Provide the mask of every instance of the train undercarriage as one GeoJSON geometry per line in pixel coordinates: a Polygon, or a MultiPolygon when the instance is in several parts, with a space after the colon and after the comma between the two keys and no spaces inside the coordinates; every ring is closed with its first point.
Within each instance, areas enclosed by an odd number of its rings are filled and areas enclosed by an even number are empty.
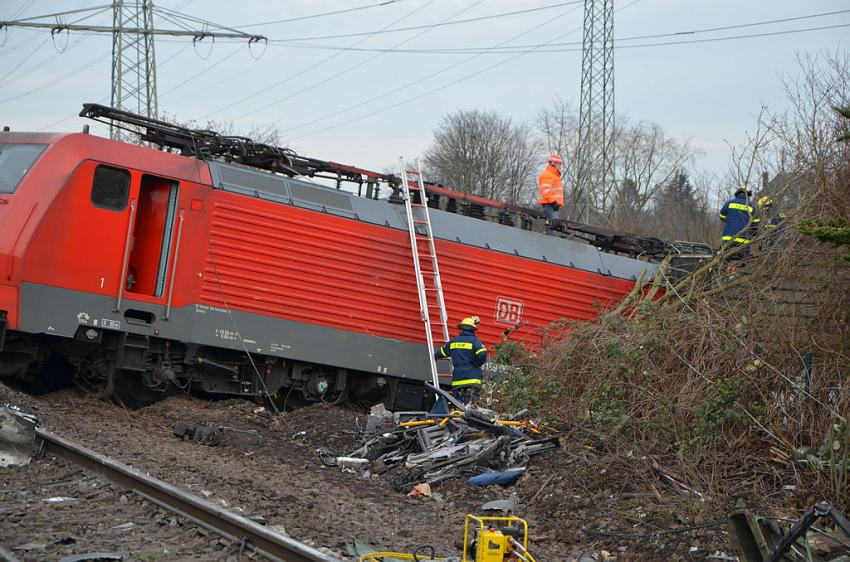
{"type": "Polygon", "coordinates": [[[132,408],[144,407],[175,393],[190,393],[213,397],[241,397],[267,401],[272,409],[282,410],[312,402],[340,403],[349,399],[365,406],[382,402],[391,407],[419,409],[424,395],[422,382],[347,370],[330,366],[306,363],[277,357],[186,343],[124,332],[101,330],[80,326],[74,339],[9,331],[0,342],[0,377],[17,383],[28,391],[41,393],[73,385],[85,391],[132,408]]]}

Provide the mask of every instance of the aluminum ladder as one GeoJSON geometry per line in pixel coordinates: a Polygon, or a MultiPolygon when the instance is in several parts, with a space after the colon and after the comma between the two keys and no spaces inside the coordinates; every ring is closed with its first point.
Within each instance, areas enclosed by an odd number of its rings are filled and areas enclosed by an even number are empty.
{"type": "Polygon", "coordinates": [[[439,389],[439,379],[436,361],[434,357],[434,328],[431,316],[436,315],[436,323],[444,342],[449,340],[449,335],[447,315],[427,201],[427,197],[418,158],[414,162],[414,169],[408,169],[403,157],[399,157],[402,183],[402,191],[406,213],[420,306],[420,311],[426,335],[433,385],[439,389]]]}

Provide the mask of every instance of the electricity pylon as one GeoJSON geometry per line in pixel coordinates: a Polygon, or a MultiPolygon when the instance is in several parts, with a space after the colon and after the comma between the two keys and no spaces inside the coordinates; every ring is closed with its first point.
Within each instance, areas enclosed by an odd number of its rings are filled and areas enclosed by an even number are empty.
{"type": "Polygon", "coordinates": [[[604,210],[609,205],[615,189],[614,168],[614,67],[613,44],[613,0],[585,0],[584,15],[583,48],[578,147],[577,151],[578,169],[575,189],[576,219],[588,221],[592,210],[604,210]]]}
{"type": "MultiPolygon", "coordinates": [[[[193,43],[208,38],[232,38],[248,40],[249,44],[266,40],[265,36],[249,34],[172,10],[155,7],[153,0],[113,0],[112,6],[100,6],[9,21],[0,21],[0,28],[18,27],[50,30],[52,35],[74,31],[94,33],[111,33],[113,37],[112,62],[111,106],[116,108],[156,119],[158,112],[154,36],[161,35],[192,37],[193,43]],[[112,9],[113,26],[87,25],[80,22],[112,9]],[[182,29],[157,29],[154,25],[154,14],[177,25],[182,29]],[[64,18],[88,13],[73,23],[65,23],[64,18]]],[[[121,130],[113,124],[110,128],[110,137],[121,140],[121,130]]]]}
{"type": "MultiPolygon", "coordinates": [[[[158,118],[158,109],[154,39],[155,31],[153,23],[153,2],[148,0],[115,0],[113,4],[113,26],[111,106],[117,108],[153,118],[158,118]]],[[[110,136],[116,139],[120,137],[120,129],[110,125],[110,136]]]]}

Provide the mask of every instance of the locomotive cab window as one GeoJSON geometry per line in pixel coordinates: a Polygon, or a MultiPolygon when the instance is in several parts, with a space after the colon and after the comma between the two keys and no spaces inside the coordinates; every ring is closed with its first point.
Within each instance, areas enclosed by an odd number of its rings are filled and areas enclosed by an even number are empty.
{"type": "Polygon", "coordinates": [[[127,170],[104,165],[100,165],[95,169],[91,194],[91,201],[96,206],[104,209],[120,211],[126,208],[129,193],[130,175],[127,170]]]}
{"type": "Polygon", "coordinates": [[[33,165],[46,146],[42,144],[16,144],[0,143],[0,194],[9,194],[14,193],[18,185],[33,165]]]}

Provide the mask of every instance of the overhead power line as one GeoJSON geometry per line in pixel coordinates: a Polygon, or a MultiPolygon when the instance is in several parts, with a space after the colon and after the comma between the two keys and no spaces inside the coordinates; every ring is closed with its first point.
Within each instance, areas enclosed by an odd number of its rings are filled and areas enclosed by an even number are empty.
{"type": "Polygon", "coordinates": [[[186,84],[192,82],[202,75],[230,59],[241,52],[241,48],[235,50],[226,56],[196,73],[186,78],[179,83],[172,86],[168,89],[160,94],[161,97],[166,96],[172,92],[180,88],[186,84]]]}
{"type": "MultiPolygon", "coordinates": [[[[37,130],[40,131],[47,131],[55,127],[64,122],[76,117],[79,117],[79,111],[75,110],[74,112],[37,130]]],[[[187,43],[183,48],[177,51],[163,61],[157,63],[158,68],[164,67],[171,61],[181,54],[190,47],[192,46],[192,43],[187,43]]],[[[108,101],[111,95],[107,94],[94,102],[98,104],[102,104],[108,101]]]]}
{"type": "MultiPolygon", "coordinates": [[[[523,53],[512,56],[483,68],[475,72],[468,74],[442,85],[437,86],[413,96],[362,115],[295,137],[291,140],[311,136],[365,119],[412,102],[460,83],[480,75],[492,69],[512,61],[527,53],[523,53]]],[[[581,27],[576,27],[549,40],[553,42],[582,29],[581,27]]],[[[539,26],[535,26],[499,44],[511,41],[518,38],[539,28],[539,26]]],[[[641,0],[634,0],[628,4],[615,10],[620,11],[636,4],[641,0]]],[[[476,54],[463,61],[449,66],[448,68],[453,68],[478,56],[476,54]]],[[[549,21],[553,21],[579,8],[577,7],[564,13],[549,21]]],[[[408,84],[395,90],[397,91],[411,85],[408,84]]],[[[421,84],[424,79],[415,81],[421,84]]],[[[443,71],[438,71],[437,74],[443,71]]]]}
{"type": "MultiPolygon", "coordinates": [[[[486,52],[491,54],[504,53],[517,53],[521,50],[548,47],[543,52],[574,52],[574,50],[553,49],[552,47],[581,47],[582,41],[531,44],[500,47],[470,47],[448,48],[403,49],[383,48],[349,48],[345,50],[369,52],[387,52],[433,54],[466,54],[476,52],[486,52]]],[[[849,9],[787,18],[691,30],[680,31],[646,35],[640,35],[615,38],[615,48],[630,48],[634,46],[616,45],[620,42],[683,36],[768,25],[821,17],[850,13],[849,9]]],[[[299,48],[326,50],[338,50],[344,48],[340,46],[305,43],[294,43],[289,40],[279,40],[269,39],[270,44],[299,48]]],[[[830,26],[770,32],[776,34],[797,32],[830,28],[830,26]]],[[[664,44],[680,44],[679,41],[669,43],[651,43],[637,46],[652,46],[664,44]]],[[[728,38],[738,38],[753,37],[762,35],[735,35],[728,38]]],[[[727,38],[718,38],[723,41],[727,38]]]]}
{"type": "MultiPolygon", "coordinates": [[[[274,104],[283,102],[339,77],[358,68],[371,62],[384,55],[386,53],[378,53],[373,56],[361,61],[319,81],[313,83],[295,92],[277,100],[274,104]]],[[[474,8],[483,2],[483,0],[477,0],[477,1],[463,8],[444,19],[444,21],[448,21],[469,10],[474,8]]],[[[414,40],[431,31],[429,27],[396,44],[398,46],[402,45],[414,40]]],[[[275,128],[282,118],[282,115],[271,125],[275,128]]]]}
{"type": "MultiPolygon", "coordinates": [[[[732,40],[767,37],[850,27],[850,23],[832,25],[750,34],[733,35],[724,37],[648,43],[629,45],[614,45],[615,50],[690,44],[718,42],[732,40]]],[[[513,54],[582,52],[581,47],[567,48],[549,48],[557,45],[543,43],[523,49],[504,48],[496,50],[486,48],[471,51],[403,50],[391,51],[396,53],[435,54],[448,54],[467,55],[471,53],[484,54],[513,54]]],[[[362,49],[367,52],[371,49],[362,49]]],[[[377,52],[381,49],[372,49],[377,52]]]]}
{"type": "MultiPolygon", "coordinates": [[[[216,114],[243,103],[288,82],[294,78],[301,76],[303,72],[316,68],[344,53],[344,51],[339,51],[315,63],[311,64],[299,71],[288,75],[269,86],[233,102],[212,113],[216,114]]],[[[411,11],[387,24],[384,29],[388,29],[397,23],[409,17],[434,1],[430,0],[426,3],[415,8],[411,11]]],[[[266,107],[253,110],[238,117],[237,120],[253,114],[266,107]]],[[[372,37],[368,36],[355,41],[352,46],[358,45],[372,37]]]]}
{"type": "Polygon", "coordinates": [[[243,28],[254,27],[299,21],[318,18],[328,16],[344,14],[359,11],[376,7],[381,7],[404,1],[402,0],[386,0],[384,1],[356,7],[302,16],[286,19],[240,25],[238,27],[243,28]]]}
{"type": "Polygon", "coordinates": [[[27,96],[54,85],[73,76],[77,76],[81,72],[88,68],[99,61],[109,56],[109,53],[101,53],[63,75],[53,78],[30,89],[6,98],[0,99],[0,103],[5,103],[27,96]]]}
{"type": "Polygon", "coordinates": [[[105,9],[112,9],[111,3],[97,6],[85,8],[82,7],[72,10],[47,14],[3,22],[0,22],[0,24],[20,24],[46,18],[57,18],[74,14],[95,11],[101,11],[105,9]]]}
{"type": "MultiPolygon", "coordinates": [[[[24,73],[16,77],[10,79],[6,79],[32,57],[51,38],[55,43],[55,35],[51,34],[45,38],[43,42],[39,44],[33,52],[20,62],[8,73],[0,79],[6,87],[27,75],[29,73],[24,73]]],[[[39,69],[50,63],[62,55],[82,42],[94,36],[92,33],[84,33],[72,43],[68,45],[60,51],[57,48],[57,52],[46,58],[35,63],[34,66],[39,69]]],[[[76,23],[105,12],[107,10],[101,9],[76,21],[76,23]]],[[[14,99],[20,96],[16,96],[8,99],[14,99]]]]}
{"type": "MultiPolygon", "coordinates": [[[[313,120],[296,125],[286,130],[288,133],[326,120],[330,118],[359,108],[414,86],[419,86],[433,78],[465,64],[479,57],[482,53],[474,53],[463,60],[456,62],[423,76],[418,77],[390,90],[339,110],[321,116],[313,120]]],[[[540,24],[535,23],[534,25],[517,34],[503,40],[493,47],[494,48],[504,45],[520,38],[540,28],[540,24]]],[[[579,5],[561,13],[547,21],[555,21],[579,9],[579,5]]],[[[553,41],[564,37],[581,29],[577,27],[558,36],[553,41]]],[[[302,136],[309,136],[316,133],[310,133],[302,136]]],[[[326,128],[318,132],[327,130],[326,128]]]]}
{"type": "Polygon", "coordinates": [[[35,0],[28,0],[18,8],[10,17],[13,19],[24,12],[30,7],[31,7],[35,0]]]}
{"type": "Polygon", "coordinates": [[[500,13],[454,21],[397,28],[388,29],[384,28],[372,31],[342,34],[307,37],[299,37],[277,41],[282,43],[328,39],[347,38],[353,37],[372,36],[389,33],[393,33],[462,24],[532,13],[566,6],[579,4],[583,4],[584,0],[572,0],[565,2],[526,9],[500,13]]]}
{"type": "Polygon", "coordinates": [[[11,81],[6,81],[6,79],[14,73],[31,58],[38,52],[41,47],[47,43],[50,39],[49,35],[40,43],[25,57],[20,61],[10,70],[4,75],[0,79],[4,86],[8,86],[11,81]]]}
{"type": "MultiPolygon", "coordinates": [[[[155,119],[158,112],[154,37],[164,35],[192,37],[193,43],[205,38],[234,38],[248,40],[248,44],[267,40],[264,36],[246,33],[199,18],[164,8],[155,8],[153,3],[145,0],[116,1],[112,4],[90,8],[84,8],[10,21],[0,21],[0,27],[18,27],[50,30],[50,38],[61,32],[80,31],[91,33],[110,33],[113,39],[112,54],[112,106],[119,109],[129,110],[155,119]],[[112,9],[112,26],[68,24],[61,19],[71,14],[90,13],[77,21],[82,21],[106,9],[112,9]],[[155,13],[178,29],[164,29],[154,26],[155,13]],[[34,21],[55,18],[55,22],[34,21]]],[[[123,134],[120,127],[111,127],[111,138],[120,139],[123,134]]]]}

